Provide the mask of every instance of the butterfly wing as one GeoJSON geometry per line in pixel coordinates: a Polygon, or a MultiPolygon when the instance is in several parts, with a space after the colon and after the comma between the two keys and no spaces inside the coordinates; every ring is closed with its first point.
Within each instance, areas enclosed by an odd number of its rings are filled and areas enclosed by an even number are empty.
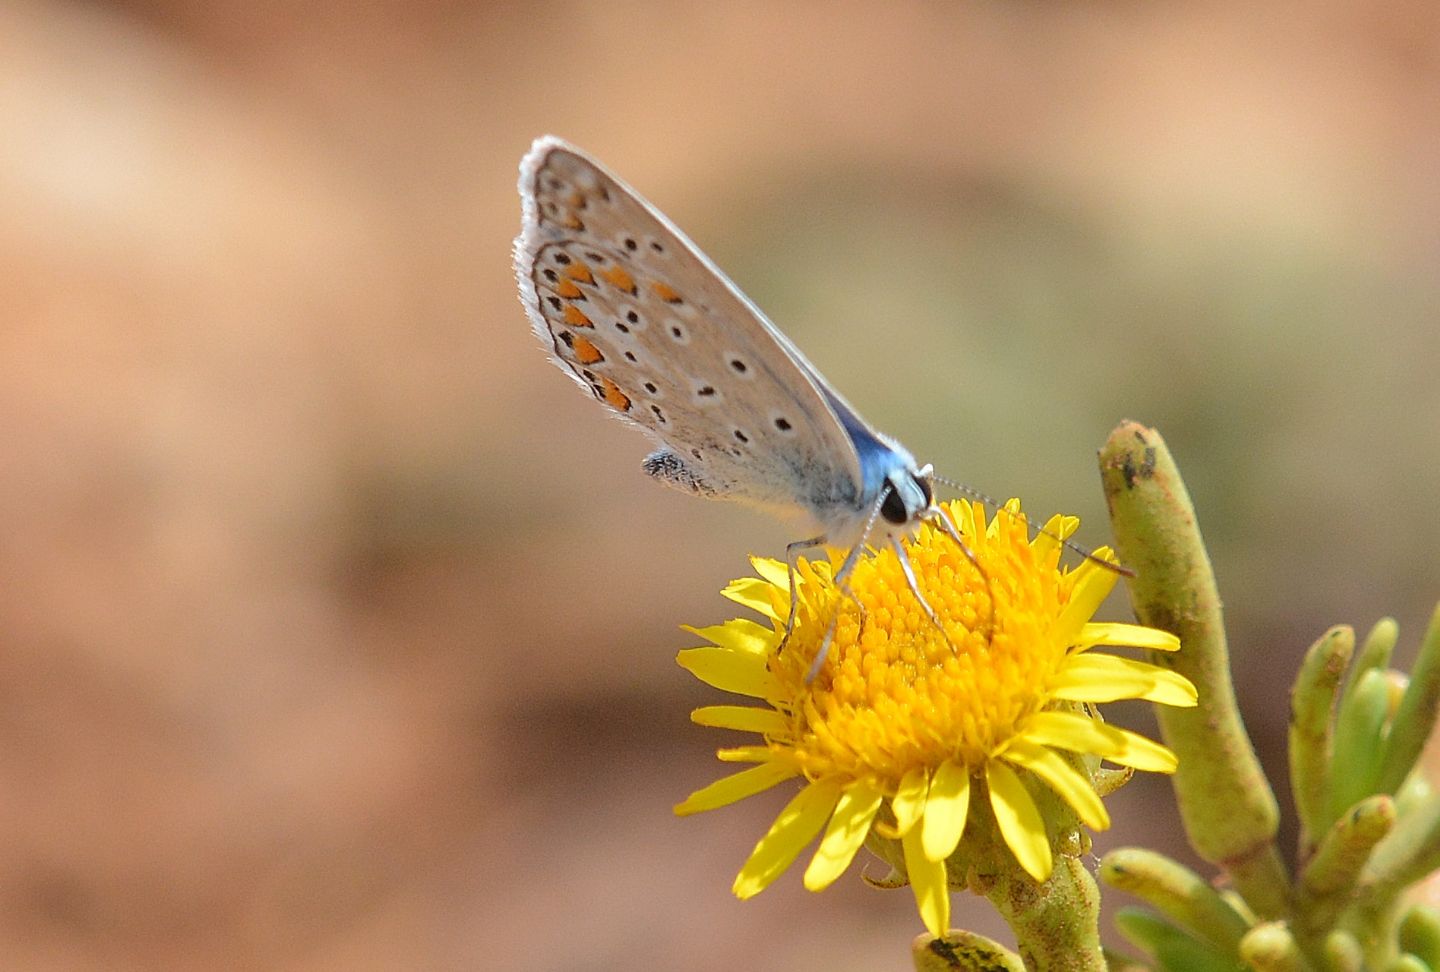
{"type": "Polygon", "coordinates": [[[650,204],[588,156],[557,138],[540,138],[522,162],[519,186],[524,208],[522,233],[515,245],[515,267],[522,299],[535,329],[560,366],[597,399],[659,440],[666,448],[646,462],[653,475],[701,494],[738,498],[776,507],[801,507],[815,513],[860,505],[865,484],[857,447],[832,404],[855,416],[798,351],[693,243],[650,204]]]}

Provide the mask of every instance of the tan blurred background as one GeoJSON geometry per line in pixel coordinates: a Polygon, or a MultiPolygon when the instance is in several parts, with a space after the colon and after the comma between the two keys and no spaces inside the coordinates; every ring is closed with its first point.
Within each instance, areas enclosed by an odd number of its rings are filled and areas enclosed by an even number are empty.
{"type": "MultiPolygon", "coordinates": [[[[701,818],[676,820],[671,804],[725,771],[711,753],[729,738],[687,724],[689,708],[715,699],[672,662],[690,640],[676,626],[730,617],[717,588],[791,537],[743,507],[701,503],[651,485],[637,469],[646,444],[581,397],[542,355],[514,298],[508,250],[518,222],[514,166],[534,136],[554,131],[590,149],[659,204],[718,260],[870,418],[948,474],[1041,511],[1075,511],[1090,546],[1107,540],[1093,454],[1114,422],[1128,416],[1160,427],[1188,475],[1226,596],[1247,718],[1278,772],[1287,686],[1301,649],[1328,625],[1398,615],[1407,659],[1440,592],[1440,272],[1440,7],[1425,0],[1189,3],[471,3],[11,2],[0,5],[0,964],[18,969],[897,969],[919,924],[909,892],[873,892],[853,872],[821,897],[803,892],[796,872],[748,904],[728,895],[731,877],[786,797],[780,791],[701,818]]],[[[1117,827],[1096,845],[1176,840],[1164,783],[1143,782],[1113,798],[1117,827]]],[[[997,931],[984,903],[957,897],[957,925],[997,931]]]]}

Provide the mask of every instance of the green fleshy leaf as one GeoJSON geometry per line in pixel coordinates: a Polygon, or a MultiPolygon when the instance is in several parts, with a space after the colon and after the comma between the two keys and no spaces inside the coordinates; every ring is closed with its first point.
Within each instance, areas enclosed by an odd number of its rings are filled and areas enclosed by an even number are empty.
{"type": "Polygon", "coordinates": [[[1342,699],[1336,725],[1331,772],[1331,790],[1326,823],[1327,827],[1360,800],[1375,793],[1384,747],[1384,732],[1389,706],[1389,689],[1386,676],[1381,670],[1371,669],[1362,674],[1342,699]]]}
{"type": "Polygon", "coordinates": [[[985,970],[991,972],[1024,972],[1025,964],[1019,956],[994,941],[974,933],[963,931],[952,931],[939,938],[926,934],[917,937],[912,944],[912,955],[916,972],[960,972],[964,970],[985,970]]]}
{"type": "Polygon", "coordinates": [[[1346,691],[1353,687],[1361,676],[1366,672],[1372,670],[1384,671],[1389,665],[1393,650],[1398,639],[1398,625],[1393,618],[1386,617],[1379,620],[1372,628],[1355,657],[1346,685],[1346,691]]]}
{"type": "Polygon", "coordinates": [[[1273,921],[1261,924],[1252,929],[1241,942],[1240,953],[1245,962],[1244,967],[1262,972],[1309,972],[1310,969],[1293,934],[1284,922],[1273,921]]]}
{"type": "Polygon", "coordinates": [[[1099,877],[1105,884],[1140,898],[1193,935],[1211,945],[1218,954],[1234,956],[1240,941],[1248,929],[1248,922],[1202,877],[1177,862],[1152,851],[1136,848],[1121,848],[1107,854],[1101,861],[1099,877]]]}
{"type": "Polygon", "coordinates": [[[1348,626],[1336,626],[1316,641],[1307,653],[1292,690],[1289,756],[1292,789],[1302,829],[1301,846],[1308,852],[1329,824],[1328,801],[1330,786],[1330,767],[1334,746],[1332,717],[1341,680],[1354,648],[1354,633],[1348,626]]]}
{"type": "Polygon", "coordinates": [[[1417,905],[1410,908],[1401,920],[1398,930],[1398,942],[1402,950],[1417,957],[1433,968],[1440,968],[1440,913],[1424,905],[1417,905]]]}
{"type": "Polygon", "coordinates": [[[1434,727],[1440,707],[1440,606],[1437,606],[1425,635],[1411,674],[1411,679],[1394,717],[1386,744],[1378,784],[1382,792],[1393,793],[1410,773],[1434,727]]]}
{"type": "Polygon", "coordinates": [[[1125,938],[1137,947],[1145,949],[1156,958],[1159,968],[1172,972],[1241,972],[1244,968],[1236,958],[1219,953],[1211,946],[1192,937],[1179,928],[1144,909],[1136,908],[1122,908],[1115,916],[1116,927],[1125,938]]]}

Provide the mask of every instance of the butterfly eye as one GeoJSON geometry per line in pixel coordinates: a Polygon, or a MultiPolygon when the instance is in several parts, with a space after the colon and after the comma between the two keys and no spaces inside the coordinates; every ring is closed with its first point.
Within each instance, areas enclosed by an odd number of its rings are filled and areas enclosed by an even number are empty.
{"type": "Polygon", "coordinates": [[[927,509],[933,504],[933,490],[928,476],[918,476],[913,479],[923,494],[925,506],[927,509]]]}
{"type": "Polygon", "coordinates": [[[903,525],[909,521],[909,512],[898,492],[893,486],[887,486],[887,491],[881,506],[881,515],[887,522],[897,525],[903,525]]]}

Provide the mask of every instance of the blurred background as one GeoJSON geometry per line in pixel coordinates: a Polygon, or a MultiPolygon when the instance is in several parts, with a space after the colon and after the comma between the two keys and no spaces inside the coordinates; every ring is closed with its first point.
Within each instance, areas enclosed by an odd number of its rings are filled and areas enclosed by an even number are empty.
{"type": "MultiPolygon", "coordinates": [[[[677,628],[733,616],[718,589],[793,536],[761,514],[657,488],[638,469],[647,444],[594,407],[545,359],[515,298],[509,249],[519,223],[515,165],[534,136],[553,131],[589,149],[663,208],[733,276],[865,415],[943,473],[1036,510],[1079,513],[1086,545],[1108,541],[1094,452],[1121,417],[1159,427],[1186,473],[1222,584],[1246,718],[1275,774],[1284,766],[1285,693],[1301,651],[1329,625],[1398,617],[1406,662],[1440,593],[1440,326],[1440,7],[1425,0],[1136,3],[433,3],[7,2],[0,6],[0,967],[21,969],[730,969],[903,969],[919,923],[910,893],[870,890],[853,871],[822,896],[802,891],[797,870],[747,904],[729,896],[731,878],[788,794],[779,791],[685,821],[671,805],[727,770],[712,755],[732,738],[688,724],[689,708],[720,700],[673,664],[692,639],[677,628]]],[[[1184,856],[1164,781],[1139,781],[1110,800],[1117,823],[1096,848],[1153,840],[1184,856]]],[[[956,895],[956,925],[1003,935],[984,902],[956,895]]]]}

